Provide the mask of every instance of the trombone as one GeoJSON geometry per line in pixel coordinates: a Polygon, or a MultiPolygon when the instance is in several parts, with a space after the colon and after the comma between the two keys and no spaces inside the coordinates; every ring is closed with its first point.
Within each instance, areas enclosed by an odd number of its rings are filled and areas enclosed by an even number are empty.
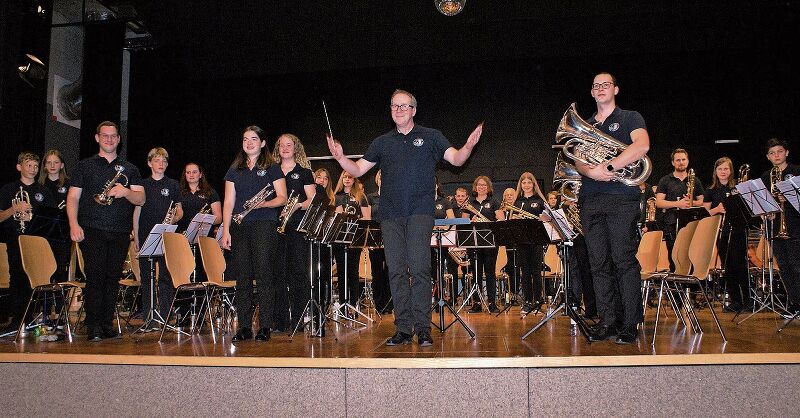
{"type": "Polygon", "coordinates": [[[473,215],[477,217],[477,222],[491,222],[491,220],[489,219],[473,206],[468,202],[465,202],[461,209],[466,210],[473,214],[473,215]]]}
{"type": "Polygon", "coordinates": [[[511,218],[516,219],[532,219],[541,220],[538,216],[534,214],[506,202],[503,202],[501,206],[501,210],[511,212],[511,218]]]}

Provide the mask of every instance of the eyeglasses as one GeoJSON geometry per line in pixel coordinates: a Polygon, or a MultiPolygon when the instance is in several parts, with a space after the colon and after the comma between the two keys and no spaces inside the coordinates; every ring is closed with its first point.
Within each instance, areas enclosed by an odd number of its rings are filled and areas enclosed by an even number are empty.
{"type": "Polygon", "coordinates": [[[119,135],[117,134],[99,134],[100,137],[104,139],[115,139],[119,137],[119,135]]]}
{"type": "Polygon", "coordinates": [[[615,84],[612,82],[604,82],[600,83],[596,83],[592,84],[592,90],[607,89],[613,86],[615,84]]]}
{"type": "Polygon", "coordinates": [[[399,105],[395,104],[391,104],[390,107],[392,111],[403,110],[401,111],[406,111],[410,109],[410,108],[414,108],[414,106],[409,104],[403,104],[399,105]]]}

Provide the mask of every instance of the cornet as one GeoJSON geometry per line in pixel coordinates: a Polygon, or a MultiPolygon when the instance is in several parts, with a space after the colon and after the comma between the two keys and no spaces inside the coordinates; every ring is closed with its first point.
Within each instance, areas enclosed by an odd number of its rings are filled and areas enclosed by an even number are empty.
{"type": "Polygon", "coordinates": [[[290,194],[286,204],[283,208],[280,214],[279,219],[279,225],[277,229],[277,233],[283,234],[285,231],[288,222],[291,217],[301,206],[298,202],[300,196],[293,190],[290,194]]]}
{"type": "Polygon", "coordinates": [[[12,201],[12,206],[17,205],[24,203],[28,204],[28,208],[22,211],[15,211],[13,215],[13,219],[19,223],[19,232],[24,233],[26,228],[25,223],[31,221],[33,216],[32,209],[30,205],[30,198],[28,192],[26,191],[20,186],[19,191],[15,195],[12,201]]]}
{"type": "Polygon", "coordinates": [[[127,176],[121,173],[125,169],[120,166],[116,171],[116,173],[113,178],[106,183],[101,193],[95,195],[94,198],[97,203],[103,205],[111,205],[114,199],[114,197],[108,195],[111,189],[119,182],[120,178],[124,178],[124,183],[122,183],[123,186],[127,186],[129,181],[127,176]]]}
{"type": "Polygon", "coordinates": [[[169,207],[165,216],[162,222],[162,224],[170,225],[174,223],[175,216],[177,211],[178,205],[171,200],[170,203],[169,207]]]}
{"type": "Polygon", "coordinates": [[[241,224],[245,216],[251,211],[258,205],[263,202],[275,192],[271,183],[270,183],[258,192],[257,194],[246,201],[243,206],[244,210],[238,214],[234,215],[232,219],[236,224],[241,224]]]}

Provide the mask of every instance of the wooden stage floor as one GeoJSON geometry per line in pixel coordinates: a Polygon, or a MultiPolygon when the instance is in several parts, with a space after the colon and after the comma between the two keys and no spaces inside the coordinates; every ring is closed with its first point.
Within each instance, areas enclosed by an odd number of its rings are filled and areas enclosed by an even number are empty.
{"type": "MultiPolygon", "coordinates": [[[[541,320],[542,314],[520,319],[518,306],[498,317],[489,313],[465,314],[461,316],[477,335],[474,339],[456,322],[444,334],[433,328],[434,346],[422,347],[415,344],[387,348],[383,342],[394,333],[393,316],[387,315],[366,327],[349,328],[329,322],[326,336],[322,338],[298,334],[291,339],[286,333],[274,333],[270,342],[245,341],[233,344],[228,334],[214,341],[209,333],[187,337],[168,332],[162,342],[158,342],[159,333],[135,334],[125,333],[123,338],[87,343],[85,335],[76,335],[74,342],[36,342],[29,338],[17,344],[11,336],[0,340],[0,362],[26,362],[201,365],[276,367],[536,367],[682,364],[782,363],[800,363],[800,320],[792,324],[781,333],[775,331],[785,320],[772,313],[760,313],[739,325],[732,322],[733,313],[718,313],[728,340],[724,343],[706,308],[699,315],[705,333],[697,334],[684,328],[668,308],[666,318],[662,317],[655,345],[650,345],[655,311],[648,310],[644,331],[640,331],[638,344],[625,346],[612,341],[589,343],[580,335],[571,335],[569,318],[559,315],[525,340],[520,337],[541,320]]],[[[445,315],[447,325],[452,316],[445,315]]],[[[432,317],[438,323],[438,314],[432,317]]]]}

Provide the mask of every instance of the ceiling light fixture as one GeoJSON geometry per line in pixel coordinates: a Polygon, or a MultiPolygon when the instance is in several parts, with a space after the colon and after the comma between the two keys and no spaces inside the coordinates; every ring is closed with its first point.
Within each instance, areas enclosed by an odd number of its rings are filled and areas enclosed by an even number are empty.
{"type": "Polygon", "coordinates": [[[436,6],[438,11],[447,16],[452,16],[456,15],[462,11],[464,7],[466,0],[433,0],[436,6]]]}

